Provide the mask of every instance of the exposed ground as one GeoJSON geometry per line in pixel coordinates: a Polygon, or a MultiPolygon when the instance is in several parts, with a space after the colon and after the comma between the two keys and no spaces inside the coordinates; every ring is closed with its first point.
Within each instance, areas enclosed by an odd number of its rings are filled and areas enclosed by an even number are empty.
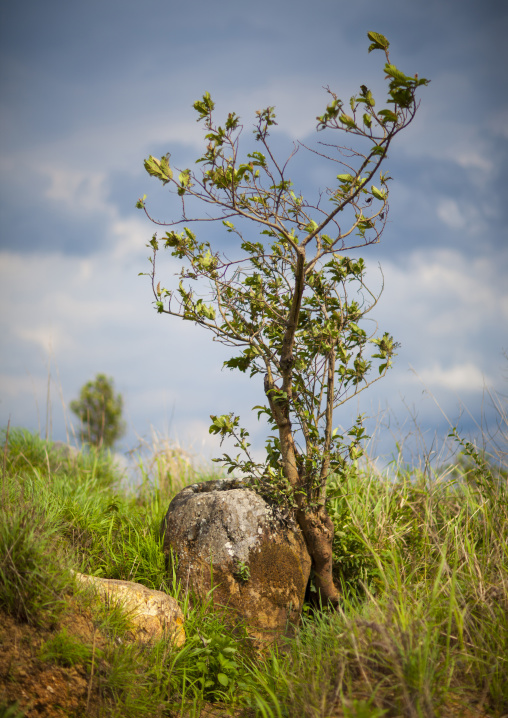
{"type": "Polygon", "coordinates": [[[0,718],[225,718],[508,718],[508,473],[504,465],[496,465],[462,441],[463,453],[434,473],[401,467],[388,478],[362,469],[331,481],[329,511],[336,528],[334,555],[337,579],[344,593],[338,614],[307,607],[305,618],[284,645],[257,660],[244,636],[229,629],[210,601],[194,605],[168,577],[158,528],[171,497],[185,484],[200,480],[195,474],[179,481],[173,464],[157,462],[159,474],[145,482],[137,494],[122,492],[109,458],[89,452],[63,462],[46,442],[24,432],[13,432],[5,445],[0,493],[0,718]],[[145,647],[130,640],[125,615],[112,609],[101,614],[81,596],[70,594],[71,570],[133,581],[174,594],[185,615],[186,644],[178,649],[167,640],[145,647]]]}
{"type": "MultiPolygon", "coordinates": [[[[74,605],[58,625],[50,629],[31,626],[16,620],[0,609],[0,718],[17,718],[22,716],[28,718],[90,718],[113,715],[115,706],[110,706],[111,714],[105,708],[103,699],[97,700],[97,691],[100,680],[100,664],[91,676],[90,666],[81,663],[71,666],[58,665],[54,661],[41,659],[41,653],[45,643],[65,628],[69,635],[76,638],[92,649],[94,645],[98,654],[108,640],[98,631],[94,629],[94,623],[89,613],[74,605]]],[[[201,708],[201,718],[220,718],[230,716],[237,718],[246,718],[253,715],[250,710],[241,710],[222,705],[204,703],[201,708]]],[[[176,717],[180,712],[163,714],[176,717]]]]}
{"type": "MultiPolygon", "coordinates": [[[[16,620],[0,610],[0,717],[53,718],[93,718],[106,715],[103,700],[97,700],[97,685],[100,680],[100,675],[91,676],[90,668],[81,663],[71,666],[63,666],[41,658],[41,650],[44,644],[64,628],[73,636],[91,647],[95,644],[97,650],[104,646],[105,637],[95,630],[91,616],[74,605],[58,625],[51,629],[34,627],[16,620]],[[9,705],[12,713],[6,712],[9,705]]],[[[439,714],[445,718],[491,718],[491,714],[476,705],[479,697],[450,694],[439,714]]],[[[230,715],[236,718],[248,718],[255,715],[250,709],[237,709],[223,705],[204,703],[201,709],[201,718],[222,718],[230,715]]],[[[328,718],[345,718],[344,710],[338,706],[336,710],[328,718]]],[[[181,716],[185,718],[185,713],[177,712],[163,715],[181,716]]]]}

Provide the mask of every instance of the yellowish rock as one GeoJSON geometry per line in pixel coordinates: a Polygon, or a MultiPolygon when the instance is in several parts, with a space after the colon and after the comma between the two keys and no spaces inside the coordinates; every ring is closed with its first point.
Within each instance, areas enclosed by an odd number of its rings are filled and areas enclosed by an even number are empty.
{"type": "Polygon", "coordinates": [[[185,632],[183,626],[184,618],[181,610],[174,598],[163,592],[149,589],[141,584],[122,580],[100,578],[75,572],[74,575],[78,584],[91,587],[96,591],[98,597],[110,606],[121,605],[131,622],[134,639],[144,643],[159,639],[165,636],[172,638],[175,645],[179,647],[185,643],[185,632]]]}

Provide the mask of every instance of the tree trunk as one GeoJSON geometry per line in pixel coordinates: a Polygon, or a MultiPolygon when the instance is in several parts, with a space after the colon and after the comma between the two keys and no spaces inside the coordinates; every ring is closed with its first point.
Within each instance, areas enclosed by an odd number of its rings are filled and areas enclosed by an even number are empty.
{"type": "MultiPolygon", "coordinates": [[[[333,582],[332,574],[333,560],[333,546],[334,525],[323,506],[313,510],[307,507],[307,497],[303,494],[297,492],[297,503],[296,518],[304,536],[309,554],[312,560],[316,587],[323,606],[330,605],[337,609],[340,599],[340,594],[333,582]]],[[[301,478],[298,471],[297,451],[295,445],[290,422],[288,401],[281,401],[274,400],[272,392],[277,389],[270,374],[266,374],[265,379],[265,391],[275,420],[278,426],[280,439],[282,457],[286,476],[293,488],[297,490],[301,488],[301,478]]]]}
{"type": "Polygon", "coordinates": [[[314,581],[322,606],[330,605],[337,609],[340,599],[340,593],[333,583],[332,573],[333,561],[333,549],[332,549],[334,530],[333,522],[324,509],[316,510],[306,509],[303,500],[296,512],[296,517],[305,539],[309,553],[311,557],[314,571],[314,581]]]}
{"type": "MultiPolygon", "coordinates": [[[[292,381],[294,359],[293,350],[305,283],[305,248],[299,247],[297,253],[297,260],[295,270],[295,282],[291,306],[283,339],[279,362],[282,379],[282,391],[286,396],[278,397],[280,389],[275,385],[269,363],[267,363],[267,372],[264,382],[264,388],[279,434],[282,459],[286,477],[293,488],[298,490],[302,483],[298,468],[297,452],[290,420],[290,409],[293,392],[292,381]]],[[[330,605],[337,609],[341,595],[334,585],[332,576],[333,558],[333,542],[334,526],[323,505],[315,510],[308,509],[306,497],[302,494],[297,494],[297,503],[296,518],[304,536],[313,567],[316,587],[323,606],[330,605]]],[[[332,352],[332,357],[329,361],[329,376],[328,383],[329,401],[327,425],[328,436],[331,436],[331,422],[333,407],[333,379],[336,353],[332,352]]],[[[328,466],[326,459],[322,470],[326,474],[328,466]]],[[[329,447],[329,437],[325,447],[329,447]]]]}

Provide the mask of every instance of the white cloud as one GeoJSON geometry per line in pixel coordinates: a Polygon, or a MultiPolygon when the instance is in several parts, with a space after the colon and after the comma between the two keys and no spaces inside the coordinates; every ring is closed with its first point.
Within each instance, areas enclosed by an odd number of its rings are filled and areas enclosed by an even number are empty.
{"type": "MultiPolygon", "coordinates": [[[[110,223],[108,234],[113,238],[114,244],[112,251],[112,260],[122,262],[148,256],[148,251],[146,247],[147,241],[151,235],[151,227],[145,218],[140,219],[136,218],[123,219],[117,216],[115,216],[110,223]]],[[[139,271],[143,271],[140,267],[139,271]]]]}
{"type": "Polygon", "coordinates": [[[491,118],[489,125],[492,131],[496,134],[503,138],[508,139],[508,108],[504,108],[496,112],[491,118]]]}
{"type": "Polygon", "coordinates": [[[49,183],[44,192],[45,197],[55,202],[55,204],[73,213],[78,220],[81,215],[102,212],[110,212],[111,208],[105,200],[105,191],[106,173],[100,172],[80,171],[72,167],[61,167],[57,165],[44,164],[39,166],[39,172],[48,177],[49,183]]]}
{"type": "MultiPolygon", "coordinates": [[[[220,369],[226,351],[193,325],[157,315],[153,310],[148,279],[135,276],[145,269],[145,258],[115,259],[117,246],[85,259],[60,255],[0,255],[0,292],[3,308],[0,330],[8,339],[9,351],[3,351],[0,410],[5,422],[11,414],[13,423],[30,426],[36,410],[30,374],[37,384],[36,402],[44,408],[48,353],[53,353],[60,370],[62,390],[67,403],[76,396],[81,384],[102,370],[114,377],[118,390],[124,394],[131,431],[127,442],[136,444],[132,428],[145,435],[153,425],[159,430],[168,424],[172,435],[206,456],[221,454],[220,443],[208,434],[208,414],[235,411],[251,432],[255,452],[259,450],[264,431],[257,423],[251,409],[261,398],[259,382],[220,369]]],[[[418,397],[420,384],[407,372],[408,364],[414,365],[425,386],[476,395],[483,387],[483,376],[490,387],[498,375],[495,357],[502,349],[499,329],[508,320],[508,293],[502,269],[486,258],[467,259],[455,251],[415,252],[405,264],[383,263],[386,291],[374,313],[382,331],[388,330],[403,344],[389,377],[364,395],[367,405],[374,401],[393,403],[401,390],[411,397],[418,397]]],[[[53,423],[62,438],[69,416],[57,419],[60,404],[55,387],[51,390],[56,406],[53,423]]],[[[346,425],[355,408],[352,403],[341,415],[340,422],[346,425]]],[[[167,274],[177,268],[168,257],[167,274]]],[[[118,231],[118,245],[126,241],[118,231]]]]}
{"type": "MultiPolygon", "coordinates": [[[[316,116],[324,111],[331,98],[323,88],[323,81],[319,81],[315,74],[310,73],[306,76],[282,75],[278,73],[275,77],[271,77],[269,81],[253,90],[239,92],[227,101],[231,108],[241,114],[246,130],[250,131],[250,126],[254,124],[256,111],[274,105],[279,129],[288,135],[294,140],[301,139],[310,134],[315,132],[317,123],[316,116]]],[[[347,90],[342,82],[341,92],[346,96],[353,93],[356,89],[353,78],[347,77],[347,90]]],[[[278,128],[274,128],[271,133],[276,132],[278,128]]]]}
{"type": "Polygon", "coordinates": [[[453,229],[463,229],[466,225],[466,219],[464,215],[460,210],[456,201],[449,198],[439,200],[437,207],[437,214],[439,218],[444,224],[453,229]]]}
{"type": "Polygon", "coordinates": [[[376,404],[392,407],[399,418],[411,409],[424,425],[436,428],[443,415],[426,406],[425,388],[432,392],[447,416],[454,420],[460,415],[460,399],[462,394],[473,412],[479,411],[484,387],[500,390],[506,366],[502,351],[507,349],[505,328],[508,320],[508,289],[504,272],[505,261],[494,262],[490,256],[467,257],[453,250],[418,250],[401,262],[382,262],[386,290],[373,313],[381,331],[389,331],[400,344],[393,368],[385,378],[362,396],[366,412],[376,404]]]}
{"type": "Polygon", "coordinates": [[[421,370],[415,374],[415,378],[419,380],[425,386],[446,388],[458,392],[476,392],[489,385],[492,382],[482,373],[478,367],[471,363],[464,363],[466,364],[455,365],[449,368],[443,368],[440,364],[435,364],[430,368],[421,370]]]}
{"type": "Polygon", "coordinates": [[[438,217],[449,229],[458,230],[467,235],[479,237],[489,232],[488,224],[484,218],[490,215],[495,215],[495,210],[487,205],[481,204],[480,207],[482,213],[481,215],[478,207],[471,203],[464,202],[460,203],[456,200],[449,197],[445,197],[438,200],[436,208],[436,213],[438,217]]]}
{"type": "MultiPolygon", "coordinates": [[[[192,434],[192,428],[186,429],[189,417],[182,419],[182,414],[206,416],[213,411],[214,395],[220,385],[227,386],[227,377],[219,374],[224,352],[220,346],[211,345],[210,338],[190,324],[157,315],[151,305],[152,299],[149,280],[136,274],[147,269],[146,257],[122,259],[124,238],[119,233],[118,246],[111,250],[86,259],[58,254],[46,255],[20,255],[4,252],[0,254],[0,299],[3,310],[0,319],[0,331],[6,340],[2,353],[2,375],[0,379],[0,410],[5,423],[11,414],[16,424],[31,425],[29,417],[35,410],[29,374],[33,375],[38,383],[37,401],[45,401],[43,387],[46,380],[48,356],[53,356],[61,371],[63,391],[67,401],[75,397],[80,386],[100,370],[112,375],[125,395],[134,424],[144,431],[152,422],[156,425],[176,408],[179,422],[178,433],[185,433],[186,442],[192,434]],[[21,394],[26,399],[20,404],[21,394]]],[[[176,265],[169,257],[161,265],[164,277],[176,270],[176,265]]],[[[201,429],[198,441],[203,442],[206,437],[201,429]]]]}
{"type": "MultiPolygon", "coordinates": [[[[493,160],[488,158],[490,153],[486,146],[480,147],[476,150],[469,147],[466,137],[462,143],[457,143],[456,147],[450,155],[449,158],[455,161],[462,167],[480,170],[485,173],[489,173],[493,168],[493,160]]],[[[477,139],[476,144],[483,145],[483,143],[477,139]]]]}
{"type": "Polygon", "coordinates": [[[420,251],[415,252],[402,264],[396,264],[392,261],[383,263],[382,267],[385,278],[385,292],[383,298],[383,307],[392,307],[394,312],[400,312],[401,301],[405,302],[403,317],[410,319],[412,326],[417,326],[422,336],[441,338],[459,336],[465,342],[481,329],[487,329],[501,338],[500,329],[508,319],[508,289],[504,272],[504,261],[497,263],[485,256],[467,257],[455,250],[420,251]]]}
{"type": "Polygon", "coordinates": [[[69,351],[76,348],[72,340],[68,331],[62,326],[48,324],[44,323],[37,326],[20,326],[13,329],[14,335],[27,342],[34,344],[44,352],[50,353],[54,350],[60,353],[64,351],[69,351]]]}

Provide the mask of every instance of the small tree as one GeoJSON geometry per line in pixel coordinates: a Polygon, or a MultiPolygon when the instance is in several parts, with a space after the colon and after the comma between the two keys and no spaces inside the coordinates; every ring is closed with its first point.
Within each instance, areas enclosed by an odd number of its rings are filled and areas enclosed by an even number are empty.
{"type": "Polygon", "coordinates": [[[239,142],[242,129],[238,115],[230,113],[222,126],[213,121],[214,104],[208,92],[193,106],[204,123],[206,150],[197,160],[201,170],[183,169],[175,179],[168,154],[159,159],[149,156],[144,168],[180,197],[181,215],[175,222],[157,222],[147,213],[144,196],[137,204],[155,224],[172,227],[160,240],[155,233],[149,244],[152,249],[150,273],[157,311],[189,320],[211,331],[215,339],[240,351],[224,363],[226,367],[262,376],[266,402],[254,408],[267,416],[275,434],[266,441],[266,460],[260,464],[251,457],[247,432],[236,415],[212,416],[211,433],[234,437],[242,453],[235,458],[226,454],[221,458],[230,471],[237,469],[257,478],[261,489],[289,499],[313,561],[316,586],[323,601],[336,605],[340,597],[332,579],[333,524],[326,510],[328,476],[345,471],[348,461],[359,458],[364,431],[360,418],[347,433],[334,428],[334,410],[388,372],[397,345],[387,332],[377,338],[359,325],[379,299],[364,284],[364,260],[349,257],[343,253],[378,242],[387,220],[389,175],[380,171],[394,137],[411,122],[417,109],[416,89],[429,81],[406,75],[390,63],[387,38],[369,31],[370,50],[381,49],[386,59],[384,70],[388,84],[387,107],[378,111],[372,93],[364,84],[350,100],[349,108],[329,89],[330,100],[323,115],[319,116],[317,129],[329,135],[338,130],[358,139],[355,149],[324,141],[312,149],[298,142],[287,162],[278,162],[269,144],[269,128],[277,124],[273,106],[257,112],[254,134],[258,148],[244,154],[239,142]],[[313,201],[295,192],[287,174],[288,161],[302,148],[340,167],[336,184],[313,201]],[[177,224],[220,221],[234,240],[224,252],[197,238],[187,225],[180,233],[173,229],[177,224]],[[156,257],[162,245],[184,263],[177,288],[167,288],[156,280],[156,257]],[[246,234],[252,224],[260,232],[256,241],[246,234]],[[377,360],[377,377],[369,377],[373,361],[377,360]],[[194,213],[198,203],[203,204],[207,214],[194,213]]]}
{"type": "Polygon", "coordinates": [[[120,393],[115,396],[113,380],[102,374],[97,374],[94,380],[86,383],[81,389],[79,399],[71,401],[70,408],[81,421],[81,427],[80,436],[81,440],[95,446],[109,448],[125,433],[125,425],[122,419],[123,399],[120,393]]]}

